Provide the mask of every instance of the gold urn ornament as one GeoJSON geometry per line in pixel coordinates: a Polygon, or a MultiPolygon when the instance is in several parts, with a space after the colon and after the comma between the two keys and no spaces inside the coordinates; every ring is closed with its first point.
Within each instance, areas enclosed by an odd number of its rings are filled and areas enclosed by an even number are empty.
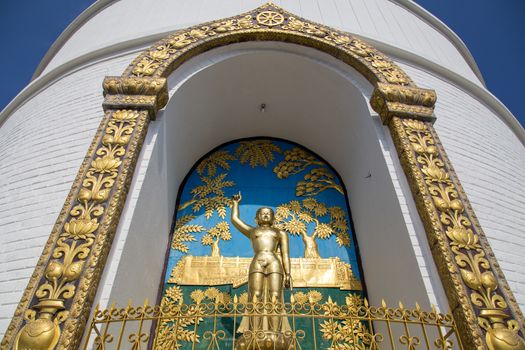
{"type": "Polygon", "coordinates": [[[40,316],[36,319],[31,319],[20,331],[17,336],[15,343],[14,350],[50,350],[55,348],[61,333],[58,323],[60,322],[60,318],[51,319],[58,310],[62,310],[65,308],[62,300],[50,299],[42,299],[39,304],[34,307],[40,309],[40,316]]]}

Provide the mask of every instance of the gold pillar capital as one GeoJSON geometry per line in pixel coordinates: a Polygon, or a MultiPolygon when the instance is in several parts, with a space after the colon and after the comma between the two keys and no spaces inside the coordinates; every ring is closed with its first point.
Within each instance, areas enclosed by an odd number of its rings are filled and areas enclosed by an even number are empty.
{"type": "Polygon", "coordinates": [[[406,117],[423,121],[434,122],[436,118],[433,114],[434,110],[434,105],[436,101],[437,97],[434,90],[383,83],[377,83],[370,101],[372,107],[380,116],[384,124],[388,125],[393,116],[402,118],[406,117]]]}
{"type": "Polygon", "coordinates": [[[165,106],[168,100],[167,82],[166,78],[156,77],[119,77],[109,76],[104,79],[103,86],[103,92],[105,97],[103,105],[104,110],[121,109],[135,109],[148,110],[150,114],[150,118],[154,120],[157,111],[165,106]]]}

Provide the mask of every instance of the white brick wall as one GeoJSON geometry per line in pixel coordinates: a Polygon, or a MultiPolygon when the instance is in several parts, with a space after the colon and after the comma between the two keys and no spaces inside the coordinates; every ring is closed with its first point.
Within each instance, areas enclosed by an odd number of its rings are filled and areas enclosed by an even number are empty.
{"type": "MultiPolygon", "coordinates": [[[[276,4],[297,15],[332,27],[389,44],[414,53],[450,69],[479,84],[479,81],[451,41],[427,22],[394,1],[384,0],[278,0],[276,4]]],[[[75,32],[51,61],[45,72],[84,54],[119,43],[155,34],[177,30],[201,23],[244,13],[268,2],[267,0],[220,1],[214,0],[173,0],[149,1],[145,7],[143,0],[123,0],[112,2],[110,6],[103,9],[75,32]]]]}
{"type": "Polygon", "coordinates": [[[469,198],[493,250],[522,309],[525,309],[525,260],[522,255],[525,250],[525,147],[503,121],[492,111],[483,104],[461,89],[419,69],[400,63],[402,67],[415,81],[420,87],[436,89],[438,98],[435,113],[437,117],[435,127],[463,186],[469,198]]]}
{"type": "Polygon", "coordinates": [[[0,337],[5,331],[52,228],[103,114],[102,107],[102,82],[105,75],[119,75],[135,54],[95,64],[57,80],[30,99],[9,117],[0,129],[0,312],[0,337]]]}

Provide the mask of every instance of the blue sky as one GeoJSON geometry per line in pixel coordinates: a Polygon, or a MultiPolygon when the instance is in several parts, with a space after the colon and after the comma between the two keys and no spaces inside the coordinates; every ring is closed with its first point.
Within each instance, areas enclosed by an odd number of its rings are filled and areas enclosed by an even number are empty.
{"type": "MultiPolygon", "coordinates": [[[[525,80],[525,72],[521,65],[525,49],[525,0],[504,0],[500,1],[482,0],[417,0],[417,2],[439,18],[457,33],[466,44],[477,62],[490,91],[508,107],[523,125],[525,125],[525,106],[521,83],[525,80]]],[[[0,56],[0,66],[4,67],[2,83],[0,85],[0,111],[27,85],[38,64],[54,41],[72,20],[93,2],[92,0],[43,0],[28,1],[2,0],[0,4],[0,27],[2,34],[2,44],[4,54],[0,56]]]]}

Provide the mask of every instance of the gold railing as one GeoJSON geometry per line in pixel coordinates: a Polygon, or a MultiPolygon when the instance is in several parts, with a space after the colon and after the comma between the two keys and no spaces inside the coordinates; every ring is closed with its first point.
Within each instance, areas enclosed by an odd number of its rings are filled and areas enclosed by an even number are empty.
{"type": "Polygon", "coordinates": [[[208,303],[188,304],[181,303],[159,306],[148,305],[147,299],[142,306],[118,308],[113,305],[108,309],[96,308],[82,349],[100,350],[113,349],[191,349],[220,350],[226,349],[273,350],[284,349],[289,350],[326,349],[330,350],[377,349],[464,349],[457,334],[457,329],[451,314],[438,313],[434,307],[430,312],[423,311],[416,303],[416,309],[407,309],[401,303],[395,308],[390,308],[383,302],[381,307],[369,306],[365,298],[358,305],[347,299],[346,305],[339,305],[330,298],[324,303],[292,301],[288,303],[240,303],[235,295],[233,300],[208,303]],[[239,334],[238,329],[243,317],[251,318],[255,315],[262,317],[279,317],[291,326],[268,343],[268,331],[249,331],[239,334]]]}

